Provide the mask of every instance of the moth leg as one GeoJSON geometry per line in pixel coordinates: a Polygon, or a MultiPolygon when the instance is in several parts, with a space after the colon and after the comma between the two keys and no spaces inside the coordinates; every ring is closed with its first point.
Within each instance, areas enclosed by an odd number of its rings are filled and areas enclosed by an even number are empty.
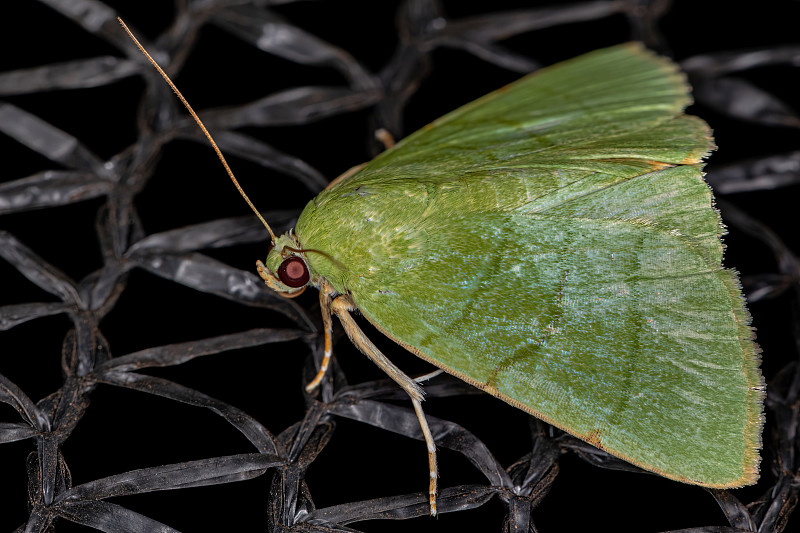
{"type": "Polygon", "coordinates": [[[387,150],[394,147],[395,141],[391,133],[387,129],[381,128],[375,131],[375,138],[379,141],[384,145],[384,149],[387,150]]]}
{"type": "Polygon", "coordinates": [[[429,499],[430,515],[435,517],[437,515],[436,498],[438,490],[438,471],[435,441],[434,440],[421,405],[421,400],[411,397],[412,404],[416,413],[424,438],[427,447],[429,467],[429,499]]]}
{"type": "MultiPolygon", "coordinates": [[[[367,163],[363,163],[352,167],[333,180],[326,186],[325,190],[328,190],[335,186],[341,182],[344,181],[363,168],[367,163]]],[[[392,148],[395,144],[393,136],[386,130],[382,128],[375,131],[375,137],[384,145],[384,149],[392,148]]]]}
{"type": "Polygon", "coordinates": [[[440,369],[431,372],[427,374],[413,378],[416,383],[422,383],[429,380],[434,378],[444,373],[444,370],[440,369]]]}
{"type": "Polygon", "coordinates": [[[330,189],[339,183],[347,179],[360,170],[367,164],[362,162],[361,164],[354,166],[347,170],[329,183],[325,188],[326,191],[330,189]]]}
{"type": "Polygon", "coordinates": [[[423,390],[415,381],[404,373],[397,367],[372,343],[355,322],[350,312],[357,308],[350,297],[346,295],[340,295],[332,300],[331,310],[340,320],[348,336],[358,349],[374,362],[410,396],[415,411],[427,446],[430,478],[429,483],[429,500],[431,517],[437,515],[436,501],[438,474],[435,443],[424,413],[421,404],[424,398],[423,390]]]}
{"type": "Polygon", "coordinates": [[[335,290],[327,282],[323,282],[320,287],[319,293],[320,305],[323,323],[324,333],[324,355],[318,372],[311,382],[309,382],[305,388],[306,392],[310,393],[320,385],[328,369],[333,350],[332,349],[332,334],[333,328],[331,310],[331,297],[335,290]]]}

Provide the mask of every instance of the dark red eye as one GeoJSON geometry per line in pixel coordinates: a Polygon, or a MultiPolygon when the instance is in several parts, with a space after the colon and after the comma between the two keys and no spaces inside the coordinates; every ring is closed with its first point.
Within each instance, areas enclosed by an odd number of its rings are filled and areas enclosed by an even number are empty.
{"type": "Polygon", "coordinates": [[[267,255],[268,255],[270,251],[274,248],[274,242],[273,242],[270,240],[268,244],[267,251],[267,255]]]}
{"type": "Polygon", "coordinates": [[[284,260],[278,269],[278,276],[281,282],[290,287],[300,287],[305,285],[310,280],[310,273],[304,261],[295,255],[284,260]]]}

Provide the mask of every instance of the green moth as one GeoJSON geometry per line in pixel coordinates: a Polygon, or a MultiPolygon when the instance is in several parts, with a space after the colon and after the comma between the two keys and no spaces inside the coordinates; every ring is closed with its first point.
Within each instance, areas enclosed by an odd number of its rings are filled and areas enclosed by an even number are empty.
{"type": "Polygon", "coordinates": [[[285,296],[295,296],[310,285],[319,289],[326,344],[322,365],[309,390],[319,385],[332,354],[332,316],[338,316],[351,341],[409,393],[428,446],[431,514],[436,514],[436,448],[421,406],[423,389],[396,367],[366,337],[350,314],[356,310],[392,340],[443,370],[626,461],[675,480],[710,487],[735,487],[755,483],[758,473],[764,390],[756,347],[737,276],[721,266],[723,228],[710,191],[702,177],[702,160],[713,147],[709,128],[702,120],[682,113],[690,101],[688,87],[677,66],[633,43],[596,51],[537,72],[450,113],[398,143],[368,163],[342,175],[305,207],[294,230],[276,238],[267,224],[273,246],[258,271],[269,286],[285,296]]]}
{"type": "MultiPolygon", "coordinates": [[[[672,479],[710,487],[738,487],[757,480],[764,390],[751,329],[736,273],[721,266],[723,227],[700,168],[713,145],[708,125],[681,112],[690,101],[687,84],[675,65],[632,43],[597,51],[537,72],[446,115],[333,184],[306,205],[293,231],[279,237],[259,271],[270,287],[289,295],[309,285],[318,287],[328,330],[331,312],[340,317],[351,340],[370,357],[387,365],[348,315],[354,308],[388,337],[443,370],[622,459],[672,479]]],[[[417,406],[421,396],[412,381],[392,368],[387,372],[408,391],[417,406]]]]}

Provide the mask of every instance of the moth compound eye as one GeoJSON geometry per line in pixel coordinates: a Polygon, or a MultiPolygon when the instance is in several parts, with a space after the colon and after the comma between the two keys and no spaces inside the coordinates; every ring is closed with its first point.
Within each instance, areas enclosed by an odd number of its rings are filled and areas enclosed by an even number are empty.
{"type": "Polygon", "coordinates": [[[282,283],[290,287],[300,287],[305,285],[310,280],[310,274],[308,268],[303,260],[295,255],[284,260],[278,269],[278,277],[282,283]]]}
{"type": "Polygon", "coordinates": [[[274,242],[273,242],[270,240],[267,247],[267,255],[271,252],[275,245],[274,242]]]}

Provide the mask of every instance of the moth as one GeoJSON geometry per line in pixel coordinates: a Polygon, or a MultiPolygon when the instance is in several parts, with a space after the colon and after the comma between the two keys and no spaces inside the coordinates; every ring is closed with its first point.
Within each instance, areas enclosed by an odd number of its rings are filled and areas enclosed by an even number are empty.
{"type": "Polygon", "coordinates": [[[633,42],[593,52],[534,73],[443,116],[360,167],[337,178],[305,207],[293,231],[276,237],[268,227],[272,247],[257,271],[272,290],[291,298],[311,286],[318,289],[325,336],[325,354],[309,392],[320,384],[332,356],[333,317],[337,316],[350,340],[409,394],[427,444],[430,476],[429,497],[431,515],[436,513],[437,472],[435,443],[422,409],[423,389],[382,354],[352,318],[357,311],[390,339],[439,368],[611,454],[670,479],[710,487],[736,487],[754,483],[758,474],[764,391],[758,354],[737,274],[721,265],[723,226],[702,172],[703,160],[714,147],[709,126],[682,111],[691,102],[687,83],[675,64],[633,42]]]}

